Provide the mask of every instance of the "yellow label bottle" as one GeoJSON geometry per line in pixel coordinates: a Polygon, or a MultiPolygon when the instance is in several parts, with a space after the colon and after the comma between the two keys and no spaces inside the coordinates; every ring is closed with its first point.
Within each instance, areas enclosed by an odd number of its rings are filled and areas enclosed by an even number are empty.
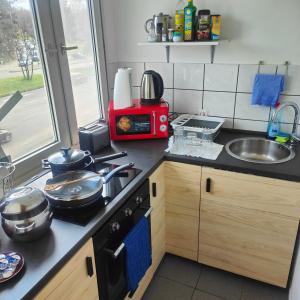
{"type": "Polygon", "coordinates": [[[193,5],[193,0],[188,0],[188,4],[184,9],[184,41],[193,41],[195,36],[195,25],[194,27],[195,20],[195,16],[197,8],[193,5]]]}

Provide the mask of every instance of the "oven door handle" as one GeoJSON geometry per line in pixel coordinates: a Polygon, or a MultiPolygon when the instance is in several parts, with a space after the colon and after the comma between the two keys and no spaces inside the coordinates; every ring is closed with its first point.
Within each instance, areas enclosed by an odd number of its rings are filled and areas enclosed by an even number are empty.
{"type": "Polygon", "coordinates": [[[120,254],[124,248],[125,246],[125,245],[123,242],[115,251],[111,251],[113,250],[106,248],[103,250],[114,258],[116,259],[120,254]]]}
{"type": "Polygon", "coordinates": [[[146,217],[147,219],[153,210],[153,207],[150,207],[146,212],[144,215],[145,219],[146,217]]]}

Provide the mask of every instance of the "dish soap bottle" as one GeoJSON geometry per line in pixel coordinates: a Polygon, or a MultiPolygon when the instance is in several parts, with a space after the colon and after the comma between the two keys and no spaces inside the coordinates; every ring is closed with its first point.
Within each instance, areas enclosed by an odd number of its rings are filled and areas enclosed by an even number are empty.
{"type": "Polygon", "coordinates": [[[184,0],[179,0],[176,5],[175,24],[176,41],[183,41],[184,25],[184,12],[185,4],[184,0]]]}
{"type": "Polygon", "coordinates": [[[184,41],[193,41],[195,36],[195,25],[194,27],[195,21],[195,16],[197,8],[193,5],[193,0],[188,0],[188,4],[184,9],[184,41]]]}
{"type": "Polygon", "coordinates": [[[280,131],[280,127],[278,119],[276,121],[275,118],[276,111],[274,108],[272,111],[272,114],[268,124],[267,135],[268,138],[275,139],[277,135],[278,135],[280,131]]]}

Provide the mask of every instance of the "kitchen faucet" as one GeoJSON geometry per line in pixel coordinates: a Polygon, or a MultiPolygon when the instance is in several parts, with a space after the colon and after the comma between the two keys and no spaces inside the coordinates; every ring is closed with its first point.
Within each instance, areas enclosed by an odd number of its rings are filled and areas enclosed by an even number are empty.
{"type": "Polygon", "coordinates": [[[278,120],[278,116],[281,111],[287,107],[291,107],[294,109],[295,113],[294,121],[291,135],[290,144],[293,145],[300,141],[300,139],[297,135],[297,131],[299,120],[299,114],[300,110],[298,105],[296,103],[292,102],[287,102],[280,104],[276,109],[275,113],[273,116],[272,121],[275,122],[278,120]]]}

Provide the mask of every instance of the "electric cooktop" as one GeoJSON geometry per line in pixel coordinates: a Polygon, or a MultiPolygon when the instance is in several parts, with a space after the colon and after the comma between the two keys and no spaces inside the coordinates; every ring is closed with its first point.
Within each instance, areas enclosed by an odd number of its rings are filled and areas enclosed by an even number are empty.
{"type": "MultiPolygon", "coordinates": [[[[101,198],[93,204],[89,206],[83,208],[77,209],[53,209],[54,214],[54,218],[73,223],[79,225],[84,226],[97,215],[100,210],[101,210],[117,196],[138,174],[142,172],[140,169],[134,168],[121,171],[113,176],[113,177],[108,183],[104,184],[101,198]]],[[[95,171],[103,175],[103,176],[120,165],[105,163],[100,164],[96,164],[95,171]]]]}

